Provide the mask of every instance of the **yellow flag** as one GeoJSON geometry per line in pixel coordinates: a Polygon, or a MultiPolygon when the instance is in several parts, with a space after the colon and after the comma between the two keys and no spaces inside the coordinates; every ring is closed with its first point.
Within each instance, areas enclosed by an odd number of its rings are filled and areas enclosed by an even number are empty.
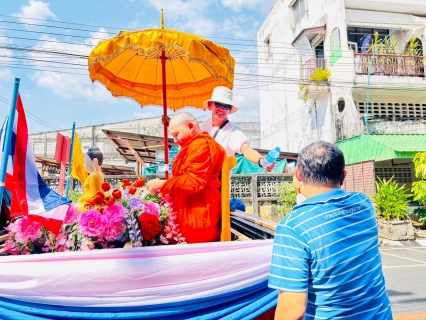
{"type": "Polygon", "coordinates": [[[84,166],[84,156],[80,142],[77,133],[75,133],[74,136],[73,155],[72,159],[71,176],[77,179],[81,182],[82,185],[84,185],[84,182],[87,177],[87,173],[84,166]]]}

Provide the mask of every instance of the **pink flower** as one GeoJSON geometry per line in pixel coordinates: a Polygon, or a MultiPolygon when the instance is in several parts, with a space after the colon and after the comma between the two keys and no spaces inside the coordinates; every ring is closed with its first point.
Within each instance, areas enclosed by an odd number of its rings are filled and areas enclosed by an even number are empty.
{"type": "Polygon", "coordinates": [[[92,250],[94,247],[94,246],[93,242],[86,238],[83,238],[81,242],[80,249],[82,251],[92,250]]]}
{"type": "Polygon", "coordinates": [[[77,211],[77,206],[73,204],[71,204],[68,208],[64,221],[64,224],[68,225],[72,225],[76,221],[79,214],[78,209],[77,211]]]}
{"type": "Polygon", "coordinates": [[[21,219],[17,219],[19,220],[16,220],[12,223],[6,228],[10,233],[15,234],[18,232],[18,227],[19,223],[17,222],[21,219]]]}
{"type": "Polygon", "coordinates": [[[126,227],[124,221],[124,219],[121,213],[116,211],[117,212],[111,213],[108,217],[108,223],[105,229],[104,236],[107,241],[113,241],[115,240],[125,231],[126,227]]]}
{"type": "Polygon", "coordinates": [[[8,253],[12,255],[17,255],[21,252],[19,248],[19,247],[16,242],[15,242],[10,238],[8,238],[5,243],[4,248],[4,250],[8,253]]]}
{"type": "Polygon", "coordinates": [[[143,210],[145,214],[151,214],[156,216],[159,217],[161,213],[161,209],[159,204],[149,201],[148,201],[144,204],[144,208],[143,210]]]}
{"type": "Polygon", "coordinates": [[[160,238],[160,242],[162,242],[164,244],[168,244],[169,242],[166,237],[163,236],[165,235],[161,235],[160,238]]]}
{"type": "Polygon", "coordinates": [[[116,202],[111,206],[109,206],[104,209],[103,214],[107,216],[115,215],[119,215],[122,217],[124,217],[128,212],[129,211],[125,208],[123,206],[120,202],[116,202]]]}
{"type": "Polygon", "coordinates": [[[89,237],[100,236],[104,233],[105,228],[108,222],[108,219],[97,211],[95,210],[90,210],[87,212],[82,212],[78,219],[79,224],[78,227],[78,232],[84,235],[89,237]]]}
{"type": "Polygon", "coordinates": [[[74,241],[73,241],[70,239],[68,239],[65,243],[65,247],[70,248],[74,247],[74,241]]]}
{"type": "Polygon", "coordinates": [[[25,217],[16,222],[18,225],[17,229],[17,233],[15,235],[15,240],[18,242],[23,243],[27,243],[28,239],[32,242],[34,242],[34,241],[42,236],[42,230],[41,232],[42,225],[41,223],[34,221],[33,221],[27,217],[25,217]]]}

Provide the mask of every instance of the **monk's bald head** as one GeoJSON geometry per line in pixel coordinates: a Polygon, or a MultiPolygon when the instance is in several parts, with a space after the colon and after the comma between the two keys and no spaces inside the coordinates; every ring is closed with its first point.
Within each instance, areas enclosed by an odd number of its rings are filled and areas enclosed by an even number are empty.
{"type": "Polygon", "coordinates": [[[169,124],[169,132],[175,141],[180,145],[184,145],[196,135],[202,132],[201,131],[198,123],[194,116],[189,113],[185,112],[181,112],[172,117],[169,124]]]}
{"type": "Polygon", "coordinates": [[[169,125],[171,126],[174,125],[185,125],[189,123],[191,123],[195,125],[195,126],[199,126],[197,121],[195,117],[191,114],[187,112],[182,112],[177,114],[172,117],[169,125]]]}

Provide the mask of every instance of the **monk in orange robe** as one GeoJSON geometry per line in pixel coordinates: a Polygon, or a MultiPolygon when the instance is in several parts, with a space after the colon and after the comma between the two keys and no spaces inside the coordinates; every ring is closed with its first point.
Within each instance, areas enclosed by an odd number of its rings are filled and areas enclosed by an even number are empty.
{"type": "Polygon", "coordinates": [[[171,119],[169,126],[170,135],[182,147],[174,160],[172,168],[172,177],[167,180],[156,179],[149,181],[147,185],[151,193],[161,191],[162,195],[171,195],[173,199],[172,207],[177,214],[182,236],[186,238],[187,243],[211,242],[220,240],[221,226],[220,222],[221,212],[220,178],[222,167],[226,154],[224,150],[209,134],[202,132],[195,118],[190,113],[179,113],[171,119]]]}

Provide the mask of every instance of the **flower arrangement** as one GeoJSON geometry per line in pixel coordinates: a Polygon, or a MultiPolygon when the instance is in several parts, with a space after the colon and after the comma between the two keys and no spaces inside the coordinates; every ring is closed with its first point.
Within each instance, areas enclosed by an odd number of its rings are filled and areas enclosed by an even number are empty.
{"type": "Polygon", "coordinates": [[[78,206],[74,203],[69,206],[62,226],[57,234],[47,231],[41,223],[33,220],[29,217],[19,217],[8,226],[9,236],[4,247],[7,253],[15,255],[20,254],[85,250],[113,248],[128,241],[135,247],[157,245],[186,243],[181,234],[169,201],[155,194],[150,194],[146,187],[144,179],[140,178],[131,184],[126,178],[119,182],[114,189],[106,182],[102,184],[102,192],[98,192],[86,204],[84,210],[78,210],[78,206]]]}

